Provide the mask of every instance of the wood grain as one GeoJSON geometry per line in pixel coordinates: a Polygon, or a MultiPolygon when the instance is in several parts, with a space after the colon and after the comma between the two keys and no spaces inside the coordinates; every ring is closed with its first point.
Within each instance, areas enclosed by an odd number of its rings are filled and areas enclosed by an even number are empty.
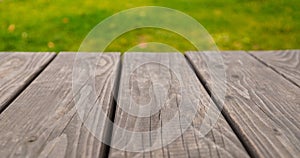
{"type": "MultiPolygon", "coordinates": [[[[212,82],[208,72],[206,57],[209,53],[195,53],[191,52],[186,54],[193,66],[204,81],[207,87],[219,105],[223,105],[223,112],[227,119],[238,134],[252,156],[257,157],[299,157],[300,153],[300,93],[300,89],[296,86],[268,67],[258,61],[245,52],[223,52],[219,54],[223,57],[226,69],[227,82],[226,87],[227,91],[224,103],[221,99],[211,88],[216,83],[212,82]]],[[[220,63],[212,63],[213,66],[220,63]]]]}
{"type": "Polygon", "coordinates": [[[126,53],[124,57],[120,82],[118,100],[118,105],[116,110],[115,125],[130,132],[145,133],[140,135],[131,135],[114,127],[112,141],[113,144],[110,150],[109,157],[209,157],[248,157],[247,153],[234,133],[221,114],[214,125],[212,119],[220,112],[212,101],[192,70],[187,63],[183,55],[178,53],[126,53]],[[201,125],[213,128],[205,137],[200,137],[201,125]],[[168,139],[173,134],[177,135],[172,142],[168,145],[168,139]],[[187,127],[184,118],[192,118],[187,127]],[[209,110],[211,110],[213,115],[207,116],[209,110]],[[190,109],[192,104],[194,109],[190,109]]]}
{"type": "MultiPolygon", "coordinates": [[[[54,157],[58,158],[63,157],[104,157],[107,148],[93,135],[83,122],[78,112],[78,108],[75,104],[79,96],[89,95],[84,89],[90,88],[84,84],[77,92],[71,87],[79,83],[80,80],[71,81],[76,53],[60,53],[54,60],[23,92],[0,116],[0,153],[1,157],[54,157]]],[[[77,65],[82,75],[87,75],[87,67],[95,70],[95,74],[89,78],[95,79],[97,95],[97,100],[93,100],[93,107],[88,107],[84,104],[78,105],[84,108],[87,116],[94,117],[95,121],[92,125],[97,125],[98,121],[95,115],[90,112],[94,111],[86,108],[100,108],[107,115],[107,119],[112,116],[112,107],[113,93],[115,86],[115,82],[119,66],[120,54],[116,53],[110,53],[102,55],[101,61],[96,62],[98,53],[85,53],[83,61],[77,65]]],[[[100,127],[99,132],[105,134],[106,127],[100,127]]],[[[85,83],[88,81],[81,81],[85,83]]]]}
{"type": "Polygon", "coordinates": [[[264,63],[269,66],[277,72],[279,73],[295,84],[299,87],[300,87],[300,50],[289,50],[285,51],[250,51],[250,53],[256,57],[264,63]]]}
{"type": "Polygon", "coordinates": [[[36,77],[40,71],[42,71],[55,55],[54,53],[48,53],[0,53],[0,112],[4,110],[7,105],[30,83],[32,79],[36,77]]]}

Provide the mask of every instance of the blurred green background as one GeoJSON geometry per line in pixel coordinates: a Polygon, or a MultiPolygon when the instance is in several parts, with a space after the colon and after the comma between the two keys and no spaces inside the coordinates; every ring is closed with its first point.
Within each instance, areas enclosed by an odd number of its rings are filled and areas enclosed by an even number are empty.
{"type": "MultiPolygon", "coordinates": [[[[128,1],[120,0],[74,0],[70,1],[56,0],[37,0],[33,1],[25,0],[0,0],[0,51],[77,51],[82,41],[91,29],[104,19],[122,10],[142,6],[161,6],[179,10],[193,17],[203,25],[213,37],[220,50],[259,50],[282,49],[300,49],[300,0],[194,0],[166,0],[162,1],[154,0],[132,0],[128,1]]],[[[122,35],[109,45],[106,51],[119,51],[123,52],[131,48],[140,43],[151,42],[159,42],[167,44],[181,51],[194,50],[194,48],[188,41],[176,34],[168,31],[148,28],[135,30],[122,35]]]]}

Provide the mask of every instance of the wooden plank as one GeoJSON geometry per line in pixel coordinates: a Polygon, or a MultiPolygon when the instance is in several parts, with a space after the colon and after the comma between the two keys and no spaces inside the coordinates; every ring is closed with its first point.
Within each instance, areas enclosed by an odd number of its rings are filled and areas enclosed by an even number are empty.
{"type": "MultiPolygon", "coordinates": [[[[80,84],[79,80],[72,80],[72,76],[76,53],[60,53],[54,60],[23,92],[0,116],[0,153],[1,157],[99,157],[103,157],[106,153],[106,147],[90,132],[91,130],[83,122],[81,116],[75,103],[78,103],[78,97],[86,95],[89,97],[91,94],[84,90],[91,87],[86,86],[87,81],[81,81],[84,83],[80,89],[72,89],[73,85],[80,84]]],[[[112,99],[115,86],[115,82],[119,66],[120,53],[113,53],[103,54],[100,61],[96,63],[98,54],[96,53],[84,53],[82,62],[77,65],[79,72],[83,76],[88,74],[91,69],[95,69],[95,76],[91,76],[90,79],[95,79],[95,88],[98,94],[96,96],[97,100],[91,100],[94,104],[90,107],[80,103],[78,106],[85,110],[87,116],[95,119],[94,126],[99,121],[89,108],[97,108],[101,108],[105,115],[112,117],[112,99]]],[[[99,133],[104,133],[105,127],[100,126],[99,133]]]]}
{"type": "Polygon", "coordinates": [[[250,51],[250,53],[264,63],[269,66],[277,72],[279,73],[295,84],[299,87],[300,87],[300,50],[288,50],[286,51],[250,51]]]}
{"type": "MultiPolygon", "coordinates": [[[[221,96],[217,95],[211,88],[216,83],[212,82],[208,72],[209,70],[207,66],[206,59],[208,54],[204,53],[195,53],[191,52],[186,54],[196,71],[201,77],[219,105],[223,105],[223,112],[227,119],[238,134],[251,155],[255,157],[299,157],[300,153],[300,137],[299,133],[300,129],[300,89],[296,86],[285,79],[280,75],[254,58],[244,52],[223,52],[219,54],[223,57],[226,69],[226,92],[225,102],[221,101],[221,96]]],[[[212,63],[213,66],[221,63],[212,63]]]]}
{"type": "Polygon", "coordinates": [[[3,111],[8,104],[33,80],[39,72],[43,70],[45,67],[53,58],[55,54],[53,53],[14,53],[0,53],[0,112],[3,111]]]}
{"type": "Polygon", "coordinates": [[[118,103],[115,119],[115,126],[113,131],[112,144],[109,155],[109,157],[248,157],[247,153],[238,139],[230,127],[222,116],[217,119],[215,124],[213,124],[213,116],[220,112],[210,99],[209,96],[186,61],[183,55],[178,53],[126,53],[124,57],[119,90],[118,103]],[[204,137],[200,137],[201,125],[214,128],[204,137]],[[188,126],[182,121],[186,118],[191,118],[188,126]],[[145,132],[143,134],[130,135],[131,131],[139,133],[145,132]],[[207,116],[209,109],[212,111],[212,116],[207,116]],[[129,130],[129,134],[117,128],[129,130]],[[168,144],[171,139],[173,133],[176,137],[168,144]],[[195,109],[190,110],[191,104],[195,109]],[[185,108],[189,109],[185,112],[185,108]]]}

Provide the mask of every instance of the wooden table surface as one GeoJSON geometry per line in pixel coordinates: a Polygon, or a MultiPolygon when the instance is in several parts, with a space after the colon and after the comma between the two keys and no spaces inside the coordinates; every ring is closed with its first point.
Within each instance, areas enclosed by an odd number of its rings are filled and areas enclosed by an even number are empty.
{"type": "Polygon", "coordinates": [[[208,52],[166,53],[126,53],[122,55],[118,53],[104,53],[99,56],[100,53],[80,53],[64,52],[56,54],[43,52],[39,53],[0,53],[0,157],[56,157],[170,157],[300,157],[300,51],[294,50],[285,51],[240,51],[208,52]],[[118,133],[119,128],[129,131],[143,134],[132,137],[123,133],[118,133]],[[202,127],[211,127],[207,134],[200,137],[198,133],[202,127]],[[107,142],[113,143],[119,141],[123,148],[116,145],[108,146],[107,142]],[[179,134],[174,140],[168,142],[168,136],[179,134]],[[158,146],[153,140],[159,140],[158,146]],[[214,60],[214,56],[222,61],[214,60]],[[159,130],[158,135],[152,133],[159,130]],[[81,101],[82,97],[89,98],[81,101]],[[168,126],[171,121],[176,122],[168,126]],[[114,125],[106,123],[111,121],[114,125]],[[84,109],[82,114],[79,109],[84,109]],[[163,130],[165,126],[169,130],[163,130]],[[222,88],[220,82],[224,83],[222,88]]]}

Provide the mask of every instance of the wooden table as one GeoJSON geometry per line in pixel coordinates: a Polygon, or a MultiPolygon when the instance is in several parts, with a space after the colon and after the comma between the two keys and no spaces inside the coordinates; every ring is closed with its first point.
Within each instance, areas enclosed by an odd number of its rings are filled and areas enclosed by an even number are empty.
{"type": "MultiPolygon", "coordinates": [[[[104,53],[101,57],[101,61],[97,61],[97,53],[85,53],[84,58],[84,63],[76,64],[76,53],[0,53],[0,157],[127,157],[300,157],[300,51],[291,50],[289,51],[226,51],[219,54],[222,59],[226,83],[223,87],[226,91],[224,99],[215,92],[213,87],[219,84],[211,78],[212,69],[207,63],[218,68],[219,63],[208,61],[207,54],[202,52],[188,52],[184,55],[177,53],[126,53],[122,56],[118,53],[104,53]],[[164,126],[173,118],[177,119],[177,126],[171,128],[182,133],[176,139],[169,144],[162,143],[162,147],[154,150],[141,152],[132,152],[110,147],[102,143],[83,123],[75,105],[77,95],[83,95],[81,88],[74,91],[74,67],[81,73],[85,73],[85,67],[95,70],[92,77],[95,84],[96,98],[91,107],[79,105],[89,109],[100,108],[104,115],[116,125],[130,131],[141,132],[148,132],[164,126]],[[198,107],[189,127],[183,130],[180,118],[191,114],[188,112],[183,113],[179,105],[179,101],[184,99],[198,107]],[[216,114],[221,113],[216,122],[204,122],[210,102],[216,114]],[[149,116],[140,117],[130,114],[140,110],[138,105],[145,105],[151,101],[149,116]],[[204,137],[197,137],[197,132],[202,123],[213,127],[204,137]],[[180,94],[182,88],[188,90],[184,96],[180,94]],[[167,95],[161,92],[162,88],[167,88],[167,95]],[[155,111],[162,102],[164,106],[155,111]],[[127,109],[123,109],[121,105],[128,105],[127,109]],[[132,99],[138,103],[133,104],[132,99]]],[[[107,140],[117,140],[114,127],[108,126],[97,129],[107,140]]],[[[151,138],[141,138],[143,142],[135,142],[143,148],[151,145],[151,138]]],[[[90,112],[95,126],[100,122],[97,112],[90,112]]],[[[162,130],[162,138],[170,135],[162,130]]],[[[86,82],[82,81],[83,88],[86,82]]]]}

